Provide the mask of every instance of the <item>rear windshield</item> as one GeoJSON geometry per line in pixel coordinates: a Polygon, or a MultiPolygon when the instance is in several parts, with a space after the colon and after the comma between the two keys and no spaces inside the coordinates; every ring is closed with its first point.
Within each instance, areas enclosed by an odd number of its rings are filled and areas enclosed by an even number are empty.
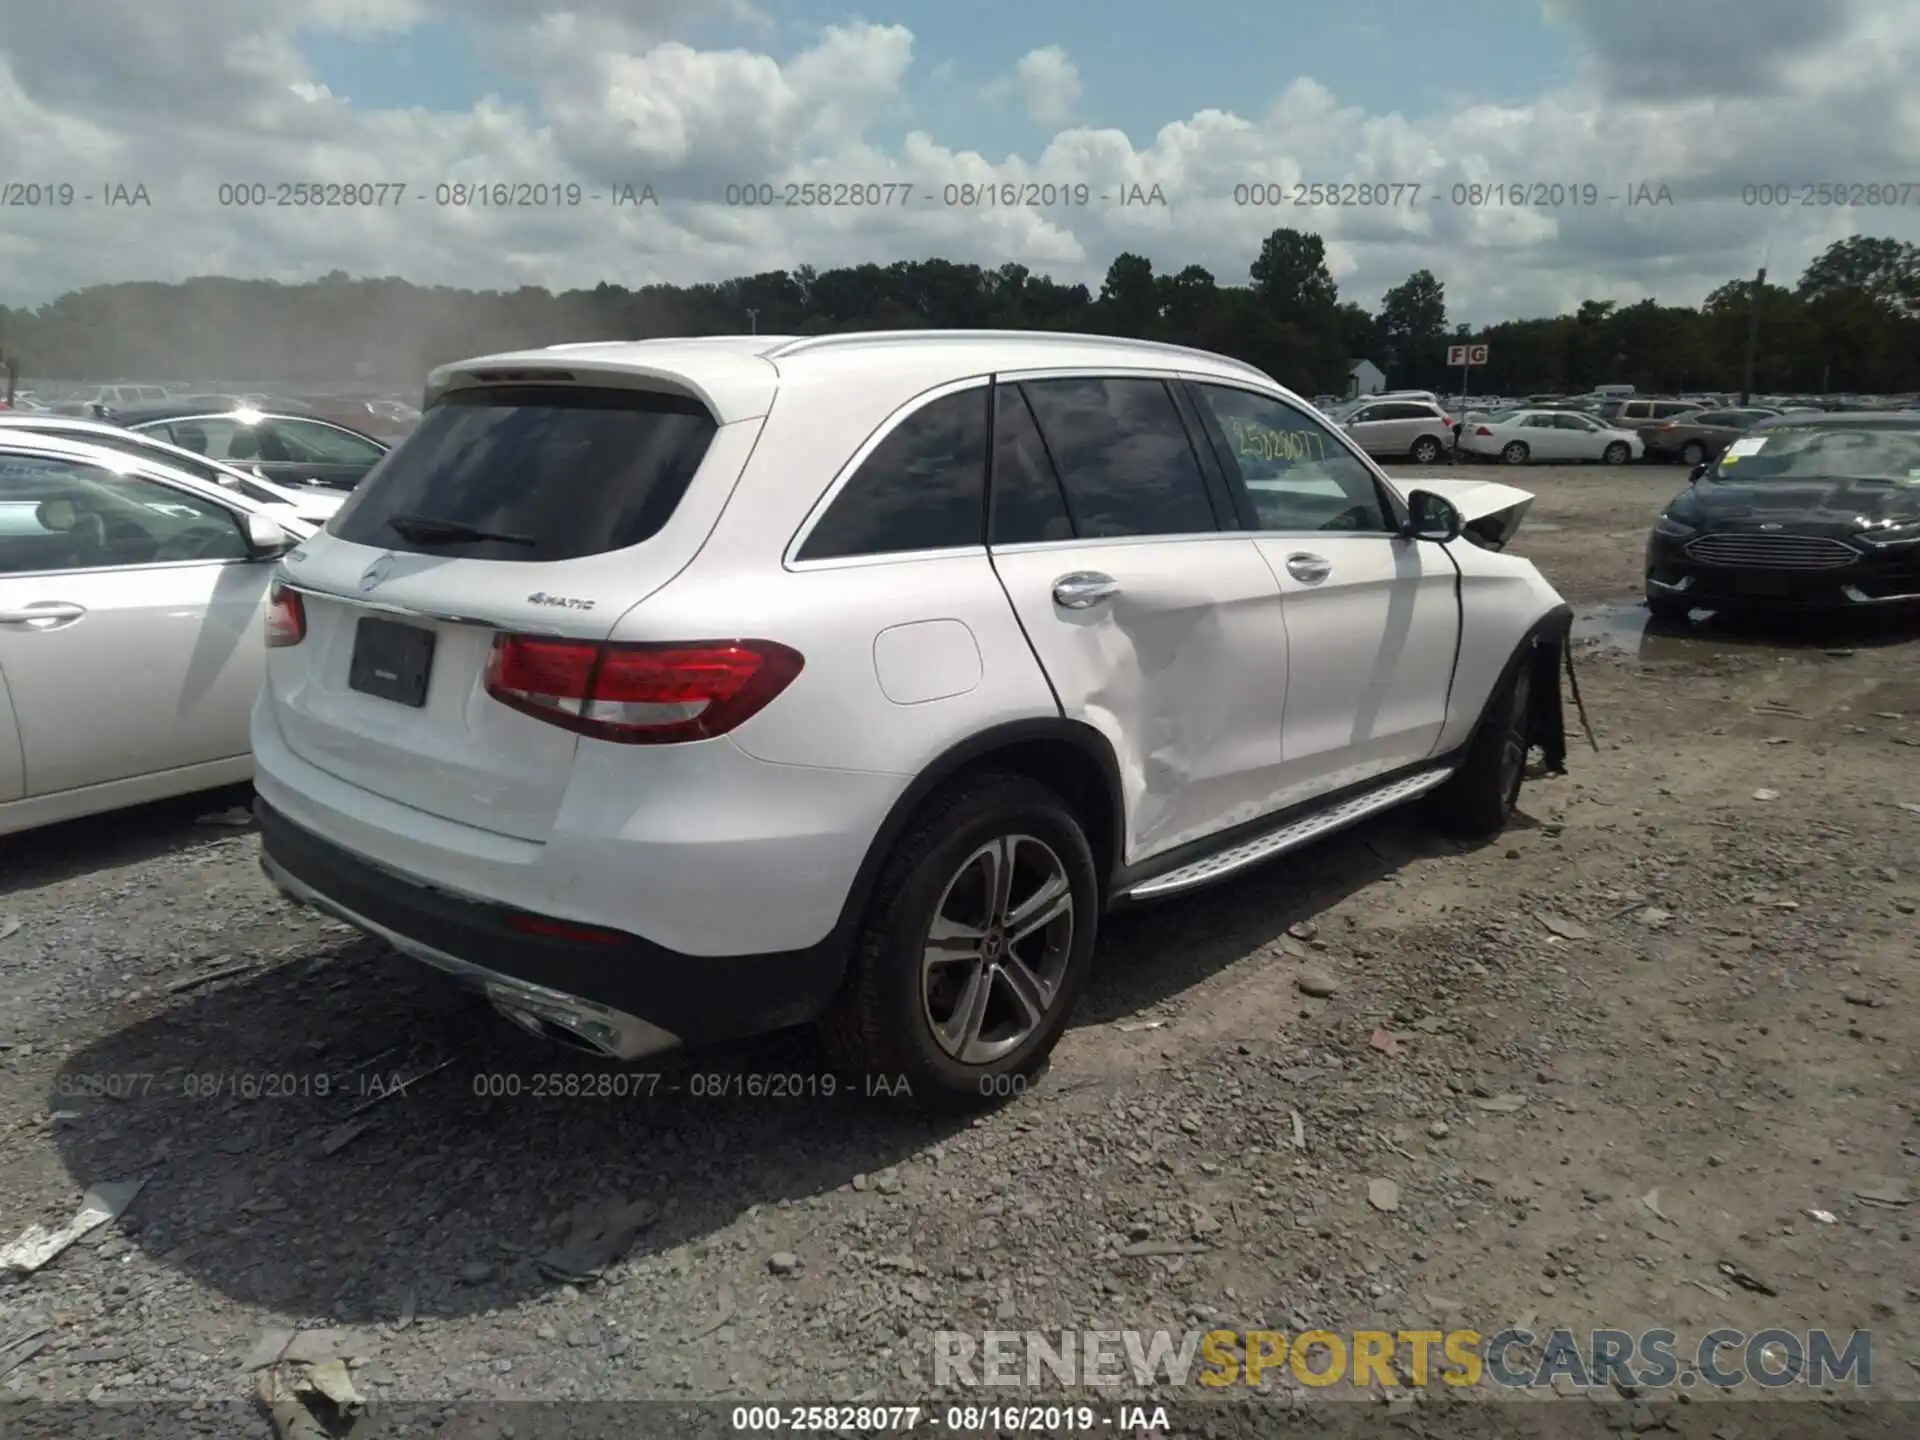
{"type": "Polygon", "coordinates": [[[340,539],[400,551],[479,559],[559,561],[624,549],[655,535],[675,511],[718,428],[711,414],[695,400],[652,392],[531,385],[451,391],[427,410],[412,432],[358,485],[325,528],[340,539]],[[390,524],[398,516],[442,522],[518,539],[409,539],[390,524]]]}

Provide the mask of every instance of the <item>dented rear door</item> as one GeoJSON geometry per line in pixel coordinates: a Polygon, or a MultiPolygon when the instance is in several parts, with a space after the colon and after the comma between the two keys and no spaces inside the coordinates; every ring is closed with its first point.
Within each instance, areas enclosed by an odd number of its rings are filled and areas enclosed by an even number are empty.
{"type": "Polygon", "coordinates": [[[1119,764],[1128,820],[1125,860],[1131,863],[1263,814],[1278,788],[1288,651],[1278,583],[1249,535],[1222,529],[1175,406],[1157,378],[1053,377],[997,385],[990,541],[995,569],[1066,716],[1090,725],[1109,740],[1119,764]]]}

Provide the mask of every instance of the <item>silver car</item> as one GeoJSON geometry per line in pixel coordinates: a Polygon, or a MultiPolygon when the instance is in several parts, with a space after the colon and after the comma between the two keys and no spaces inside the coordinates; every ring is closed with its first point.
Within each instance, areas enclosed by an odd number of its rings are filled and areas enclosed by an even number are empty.
{"type": "Polygon", "coordinates": [[[1343,418],[1343,428],[1361,449],[1375,457],[1408,458],[1419,464],[1433,464],[1453,447],[1452,422],[1438,404],[1422,400],[1404,399],[1378,399],[1357,408],[1343,418]]]}
{"type": "Polygon", "coordinates": [[[253,770],[247,724],[264,672],[268,588],[275,562],[314,528],[182,472],[102,447],[10,427],[0,430],[0,834],[249,779],[253,770]]]}
{"type": "Polygon", "coordinates": [[[303,486],[281,486],[156,437],[107,422],[48,414],[6,414],[0,414],[0,437],[11,431],[45,434],[101,446],[175,470],[239,494],[276,514],[322,525],[344,502],[345,495],[339,491],[303,486]]]}

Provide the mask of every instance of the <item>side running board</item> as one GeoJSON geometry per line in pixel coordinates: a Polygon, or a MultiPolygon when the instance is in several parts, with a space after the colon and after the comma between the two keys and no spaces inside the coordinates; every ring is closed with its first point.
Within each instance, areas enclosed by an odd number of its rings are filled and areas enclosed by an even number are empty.
{"type": "Polygon", "coordinates": [[[1203,857],[1180,868],[1130,887],[1124,894],[1127,899],[1154,898],[1193,888],[1312,842],[1374,814],[1385,811],[1438,787],[1454,773],[1454,766],[1414,774],[1287,822],[1251,839],[1203,857]]]}

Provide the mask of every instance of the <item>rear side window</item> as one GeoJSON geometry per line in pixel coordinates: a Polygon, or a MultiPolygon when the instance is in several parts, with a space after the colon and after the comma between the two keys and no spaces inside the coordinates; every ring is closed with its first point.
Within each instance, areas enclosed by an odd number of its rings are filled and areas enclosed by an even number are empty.
{"type": "Polygon", "coordinates": [[[796,555],[797,560],[817,560],[978,546],[983,543],[989,387],[981,385],[935,399],[907,416],[886,435],[837,494],[796,555]]]}
{"type": "Polygon", "coordinates": [[[1035,381],[1023,385],[1061,481],[1080,538],[1110,538],[1214,532],[1219,529],[1186,428],[1165,385],[1157,379],[1094,378],[1035,381]]]}
{"type": "Polygon", "coordinates": [[[1017,385],[999,385],[995,391],[991,496],[990,539],[995,546],[1073,539],[1073,527],[1057,477],[1026,399],[1017,385]]]}
{"type": "Polygon", "coordinates": [[[397,551],[482,559],[559,561],[615,551],[641,543],[660,531],[683,497],[717,430],[715,419],[697,400],[653,392],[534,385],[486,387],[450,392],[428,409],[412,433],[354,490],[326,528],[338,538],[397,551]],[[495,538],[411,541],[389,522],[412,518],[486,531],[495,538]]]}

